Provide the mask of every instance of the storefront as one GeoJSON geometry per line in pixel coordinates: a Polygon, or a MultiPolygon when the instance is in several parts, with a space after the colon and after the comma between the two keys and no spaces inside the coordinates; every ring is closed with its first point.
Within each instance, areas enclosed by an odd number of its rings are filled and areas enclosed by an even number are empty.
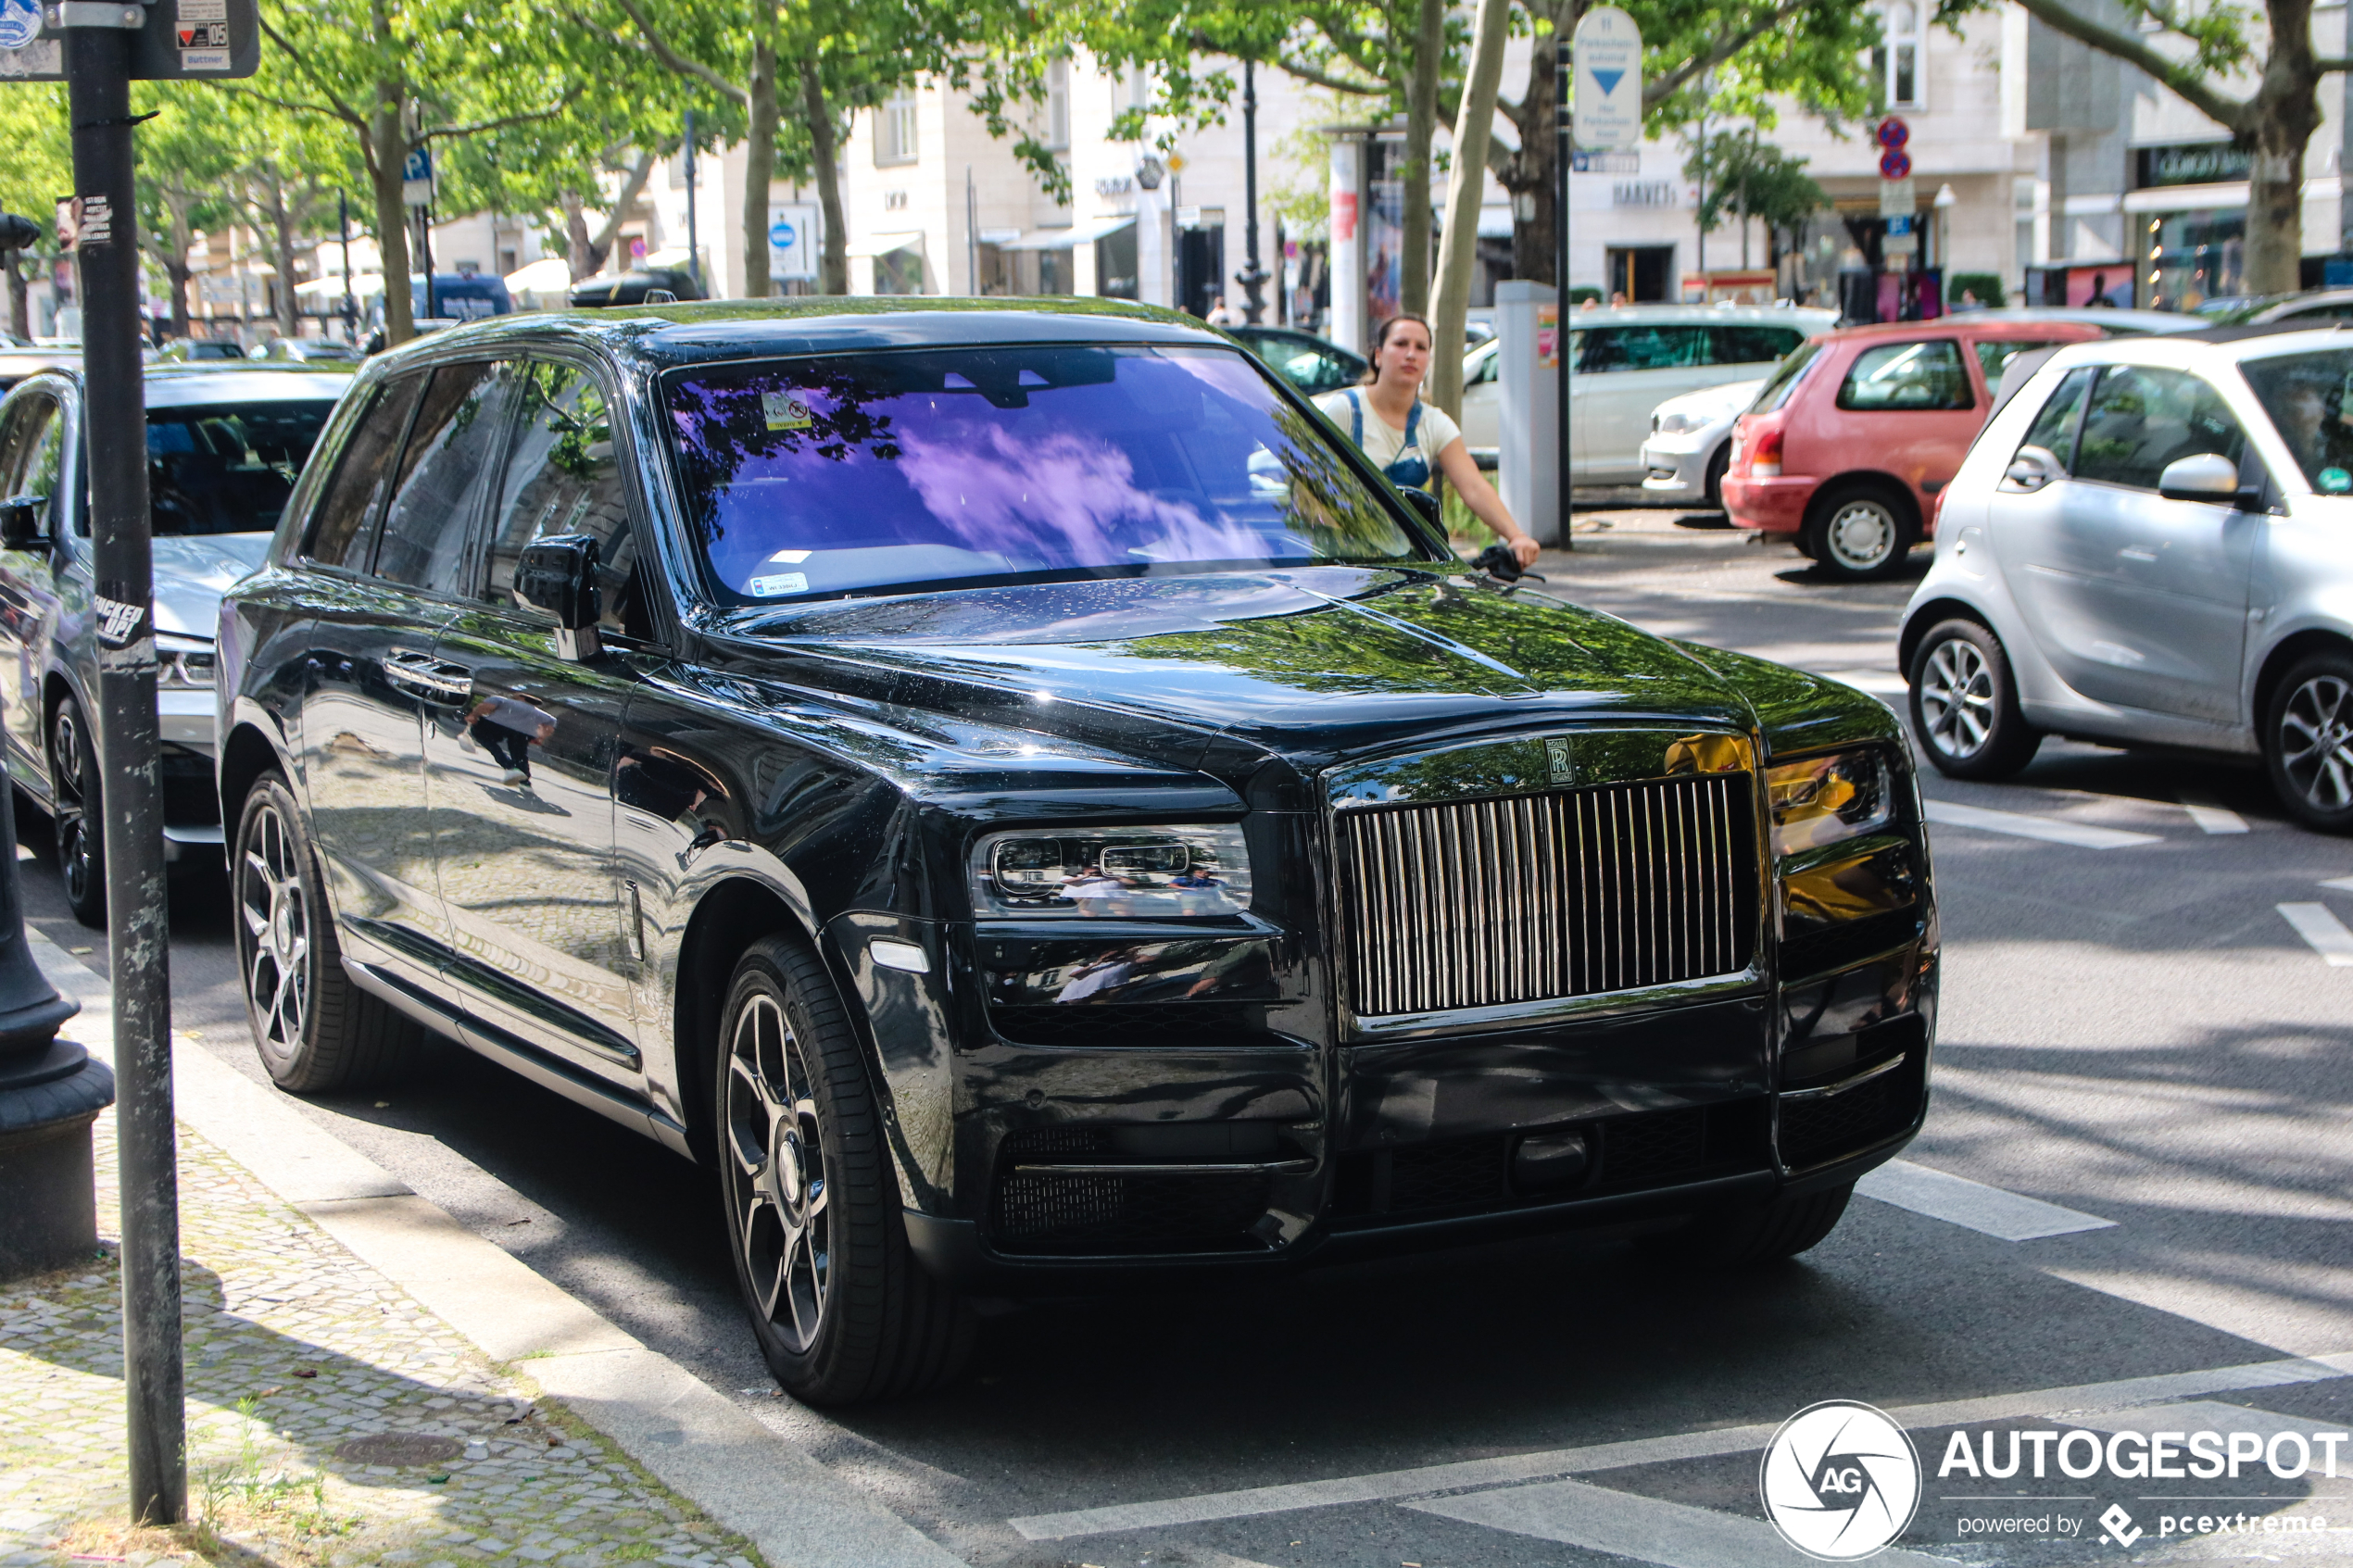
{"type": "MultiPolygon", "coordinates": [[[[2225,142],[2144,147],[2134,151],[2133,189],[2124,199],[2126,231],[2135,250],[2134,288],[2121,299],[2111,290],[2095,291],[2118,303],[2159,309],[2193,310],[2208,299],[2243,295],[2246,215],[2250,152],[2225,142]]],[[[2079,292],[2070,275],[2069,294],[2079,292]]]]}

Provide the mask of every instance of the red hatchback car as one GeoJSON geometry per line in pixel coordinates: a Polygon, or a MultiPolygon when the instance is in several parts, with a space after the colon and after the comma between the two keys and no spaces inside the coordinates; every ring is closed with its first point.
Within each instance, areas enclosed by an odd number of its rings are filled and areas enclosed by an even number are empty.
{"type": "Polygon", "coordinates": [[[2028,350],[2100,337],[2095,325],[2053,321],[1975,322],[1964,316],[1846,329],[1813,340],[1783,359],[1752,408],[1735,425],[1730,463],[1720,490],[1727,511],[1739,527],[1795,535],[1797,546],[1833,576],[1857,580],[1888,576],[1899,571],[1911,546],[1932,533],[1935,496],[1954,475],[1988,414],[2004,369],[2012,358],[2028,350]]]}

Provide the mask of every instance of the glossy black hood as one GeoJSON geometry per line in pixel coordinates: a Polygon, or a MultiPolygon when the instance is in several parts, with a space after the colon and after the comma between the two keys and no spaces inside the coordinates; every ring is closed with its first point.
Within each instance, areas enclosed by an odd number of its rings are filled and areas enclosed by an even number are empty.
{"type": "Polygon", "coordinates": [[[992,587],[737,612],[725,625],[726,640],[756,660],[755,647],[819,666],[815,682],[915,709],[967,712],[980,692],[1018,707],[1022,724],[1176,760],[1171,751],[1217,736],[1290,759],[1305,772],[1327,758],[1378,748],[1398,740],[1565,722],[1652,719],[1751,729],[1761,714],[1743,686],[1761,681],[1771,688],[1774,724],[1872,725],[1885,711],[1853,691],[1748,659],[1729,671],[1617,619],[1529,589],[1504,593],[1473,575],[1407,570],[1319,567],[992,587]]]}

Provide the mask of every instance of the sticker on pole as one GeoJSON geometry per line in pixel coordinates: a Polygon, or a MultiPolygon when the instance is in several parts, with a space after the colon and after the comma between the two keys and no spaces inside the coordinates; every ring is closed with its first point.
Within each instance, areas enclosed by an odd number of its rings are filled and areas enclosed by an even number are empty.
{"type": "MultiPolygon", "coordinates": [[[[258,69],[260,33],[256,0],[152,0],[140,7],[140,20],[131,35],[130,78],[134,81],[249,79],[258,69]]],[[[0,0],[0,80],[63,81],[65,76],[58,28],[44,30],[38,0],[0,0]]]]}
{"type": "Polygon", "coordinates": [[[42,25],[41,12],[31,0],[0,0],[0,50],[16,51],[24,49],[39,36],[42,25]]]}
{"type": "Polygon", "coordinates": [[[1638,26],[1627,12],[1610,5],[1588,9],[1574,32],[1574,99],[1573,139],[1578,146],[1600,150],[1627,150],[1638,147],[1642,139],[1642,39],[1638,26]]]}

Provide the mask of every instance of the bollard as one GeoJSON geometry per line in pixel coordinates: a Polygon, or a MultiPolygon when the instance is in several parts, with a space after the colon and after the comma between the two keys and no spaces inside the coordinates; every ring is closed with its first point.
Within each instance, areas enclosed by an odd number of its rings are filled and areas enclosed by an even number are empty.
{"type": "Polygon", "coordinates": [[[91,1124],[115,1097],[114,1076],[104,1064],[92,1060],[82,1046],[55,1039],[57,1029],[79,1010],[78,1003],[60,997],[34,963],[21,921],[12,803],[0,801],[0,1281],[91,1260],[96,1242],[91,1124]]]}

